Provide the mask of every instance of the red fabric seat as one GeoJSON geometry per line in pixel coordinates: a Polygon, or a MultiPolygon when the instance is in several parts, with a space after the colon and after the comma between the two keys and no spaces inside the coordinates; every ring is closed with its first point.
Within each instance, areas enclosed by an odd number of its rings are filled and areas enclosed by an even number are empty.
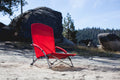
{"type": "Polygon", "coordinates": [[[53,55],[48,57],[51,58],[55,58],[52,56],[58,57],[56,58],[62,59],[67,58],[69,56],[75,56],[77,54],[69,54],[57,53],[53,53],[50,55],[53,55]]]}

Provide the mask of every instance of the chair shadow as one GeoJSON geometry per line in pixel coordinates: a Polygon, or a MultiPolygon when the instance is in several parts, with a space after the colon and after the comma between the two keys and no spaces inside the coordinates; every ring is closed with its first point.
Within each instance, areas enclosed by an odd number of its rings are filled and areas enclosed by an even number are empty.
{"type": "Polygon", "coordinates": [[[61,65],[58,66],[52,67],[52,70],[57,71],[63,72],[64,71],[81,71],[87,68],[77,67],[73,67],[61,65]]]}

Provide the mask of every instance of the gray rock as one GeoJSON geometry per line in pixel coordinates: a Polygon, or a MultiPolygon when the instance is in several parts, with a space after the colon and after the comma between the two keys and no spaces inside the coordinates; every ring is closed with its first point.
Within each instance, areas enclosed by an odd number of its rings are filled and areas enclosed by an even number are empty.
{"type": "Polygon", "coordinates": [[[7,26],[1,22],[0,23],[0,29],[3,27],[7,26]]]}
{"type": "Polygon", "coordinates": [[[55,45],[60,45],[71,46],[75,46],[75,44],[71,41],[66,38],[63,38],[63,40],[60,44],[60,42],[55,45]]]}
{"type": "Polygon", "coordinates": [[[111,33],[100,33],[99,35],[98,33],[98,38],[99,42],[101,45],[103,49],[108,50],[116,51],[120,51],[120,37],[115,34],[111,33]]]}
{"type": "Polygon", "coordinates": [[[21,15],[20,15],[12,20],[10,24],[9,25],[9,26],[14,28],[16,33],[17,33],[17,40],[22,41],[32,41],[31,38],[31,24],[34,23],[42,23],[48,25],[53,28],[54,32],[55,40],[56,45],[57,43],[61,43],[65,40],[63,40],[64,38],[62,34],[63,30],[62,23],[62,14],[59,12],[46,7],[38,7],[40,8],[32,9],[27,11],[21,15]]]}
{"type": "Polygon", "coordinates": [[[10,41],[8,40],[13,41],[14,39],[14,30],[6,25],[0,22],[0,41],[10,41]]]}

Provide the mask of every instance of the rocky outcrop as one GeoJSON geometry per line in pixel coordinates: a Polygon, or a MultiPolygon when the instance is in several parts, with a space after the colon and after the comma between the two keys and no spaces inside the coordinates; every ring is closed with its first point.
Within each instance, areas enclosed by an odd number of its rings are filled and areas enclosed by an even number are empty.
{"type": "Polygon", "coordinates": [[[108,50],[116,51],[120,51],[120,36],[119,38],[116,34],[110,33],[102,33],[98,34],[99,43],[100,43],[103,49],[108,50]]]}
{"type": "Polygon", "coordinates": [[[0,23],[0,29],[6,26],[6,25],[1,22],[0,23]]]}
{"type": "MultiPolygon", "coordinates": [[[[32,9],[27,11],[21,15],[20,15],[12,20],[10,24],[8,25],[11,27],[15,29],[15,33],[17,34],[16,37],[17,35],[17,40],[22,41],[31,41],[31,24],[34,23],[42,23],[48,25],[53,28],[54,31],[55,41],[56,44],[63,43],[64,43],[64,39],[66,41],[62,34],[63,29],[62,24],[62,14],[59,12],[46,7],[39,7],[41,8],[32,9]]],[[[66,42],[65,46],[66,44],[73,45],[74,43],[73,44],[69,43],[71,41],[67,40],[67,44],[66,42]]]]}
{"type": "Polygon", "coordinates": [[[60,43],[56,43],[56,45],[60,45],[71,46],[75,46],[75,44],[71,41],[66,38],[63,38],[63,39],[61,43],[59,42],[60,43]]]}
{"type": "Polygon", "coordinates": [[[0,22],[0,41],[13,41],[15,37],[14,36],[14,30],[6,25],[0,22]]]}

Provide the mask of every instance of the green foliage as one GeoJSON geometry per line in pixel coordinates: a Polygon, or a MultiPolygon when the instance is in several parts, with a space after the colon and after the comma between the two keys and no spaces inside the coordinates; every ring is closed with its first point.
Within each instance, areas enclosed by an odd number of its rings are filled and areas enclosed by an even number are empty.
{"type": "Polygon", "coordinates": [[[72,19],[71,20],[71,16],[68,12],[66,18],[64,18],[63,29],[63,36],[70,40],[74,42],[77,41],[75,39],[77,31],[75,29],[74,23],[72,19]]]}
{"type": "Polygon", "coordinates": [[[0,0],[0,12],[4,12],[3,13],[5,16],[7,14],[12,15],[15,10],[17,10],[19,5],[21,5],[21,1],[22,2],[22,6],[23,6],[28,3],[24,0],[0,0]]]}
{"type": "Polygon", "coordinates": [[[78,30],[77,34],[76,35],[77,42],[79,42],[81,40],[92,39],[94,44],[97,44],[95,45],[99,44],[98,41],[98,37],[96,36],[100,33],[113,33],[119,36],[120,36],[120,30],[116,30],[112,29],[113,30],[109,29],[106,29],[106,30],[98,28],[85,28],[81,30],[78,30]]]}

